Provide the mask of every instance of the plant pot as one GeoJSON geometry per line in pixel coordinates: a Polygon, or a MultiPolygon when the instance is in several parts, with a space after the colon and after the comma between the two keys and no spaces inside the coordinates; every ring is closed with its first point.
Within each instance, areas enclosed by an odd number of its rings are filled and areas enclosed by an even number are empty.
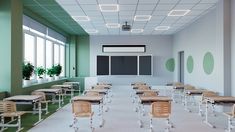
{"type": "Polygon", "coordinates": [[[38,78],[38,83],[43,83],[44,81],[44,79],[42,78],[38,78]]]}
{"type": "Polygon", "coordinates": [[[48,81],[53,81],[54,79],[54,77],[50,77],[49,76],[48,81]]]}
{"type": "Polygon", "coordinates": [[[24,86],[29,86],[31,84],[31,80],[24,80],[23,83],[24,86]]]}
{"type": "Polygon", "coordinates": [[[59,76],[55,76],[55,80],[59,80],[61,78],[59,76]]]}

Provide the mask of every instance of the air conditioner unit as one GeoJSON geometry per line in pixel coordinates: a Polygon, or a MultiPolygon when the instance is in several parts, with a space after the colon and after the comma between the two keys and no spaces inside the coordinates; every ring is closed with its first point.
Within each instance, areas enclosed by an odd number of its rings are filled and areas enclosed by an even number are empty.
{"type": "Polygon", "coordinates": [[[141,53],[146,52],[146,45],[102,45],[102,51],[108,53],[119,53],[117,52],[121,53],[124,52],[129,53],[127,52],[131,53],[129,52],[134,53],[141,53]]]}

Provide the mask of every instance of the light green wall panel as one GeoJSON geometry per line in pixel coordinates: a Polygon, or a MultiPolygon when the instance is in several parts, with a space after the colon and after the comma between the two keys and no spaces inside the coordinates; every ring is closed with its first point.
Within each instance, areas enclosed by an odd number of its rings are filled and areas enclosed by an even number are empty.
{"type": "Polygon", "coordinates": [[[167,60],[165,64],[166,69],[171,72],[174,72],[175,66],[175,62],[174,58],[171,58],[167,60]]]}
{"type": "Polygon", "coordinates": [[[205,73],[209,75],[210,74],[213,72],[214,66],[214,59],[212,53],[208,52],[204,55],[203,64],[203,68],[205,73]]]}
{"type": "Polygon", "coordinates": [[[192,73],[193,72],[194,64],[193,57],[192,56],[188,56],[187,61],[187,69],[188,73],[192,73]]]}
{"type": "Polygon", "coordinates": [[[0,73],[0,91],[4,91],[11,92],[11,94],[21,93],[20,92],[22,84],[22,55],[23,57],[22,48],[22,9],[23,11],[22,1],[14,0],[0,0],[0,41],[1,45],[0,52],[0,66],[1,64],[0,73]]]}
{"type": "Polygon", "coordinates": [[[85,36],[78,36],[77,53],[77,72],[79,77],[85,77],[90,76],[90,46],[89,42],[90,44],[89,36],[87,35],[85,36]]]}

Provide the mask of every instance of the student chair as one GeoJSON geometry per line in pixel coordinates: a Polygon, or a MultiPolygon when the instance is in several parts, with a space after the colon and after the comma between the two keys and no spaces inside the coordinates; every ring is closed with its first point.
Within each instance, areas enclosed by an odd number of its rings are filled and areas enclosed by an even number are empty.
{"type": "Polygon", "coordinates": [[[87,101],[74,101],[73,103],[72,101],[72,106],[73,120],[73,124],[69,127],[73,127],[76,132],[77,132],[79,128],[78,125],[78,118],[90,118],[90,127],[92,132],[94,131],[94,129],[92,125],[93,118],[93,114],[94,114],[92,111],[91,103],[87,101]]]}
{"type": "Polygon", "coordinates": [[[17,111],[16,108],[16,103],[11,101],[0,101],[0,108],[1,124],[0,122],[1,131],[2,131],[8,128],[9,127],[17,127],[17,132],[18,132],[23,129],[21,126],[21,116],[26,113],[22,111],[17,111]],[[5,122],[5,118],[11,118],[11,120],[9,122],[5,122]],[[11,124],[11,123],[16,120],[13,118],[17,117],[17,123],[13,124],[11,124]]]}
{"type": "Polygon", "coordinates": [[[228,129],[225,131],[230,132],[232,131],[232,130],[235,126],[233,124],[233,120],[235,117],[235,103],[232,108],[232,111],[227,113],[223,113],[228,117],[228,129]]]}
{"type": "MultiPolygon", "coordinates": [[[[41,104],[45,104],[45,108],[41,108],[42,111],[46,111],[46,114],[50,113],[48,111],[48,103],[52,101],[48,100],[46,100],[46,94],[44,92],[34,91],[30,94],[33,95],[38,95],[42,96],[40,102],[41,104]]],[[[34,105],[33,110],[37,110],[38,108],[35,106],[39,103],[34,103],[34,105]]]]}
{"type": "Polygon", "coordinates": [[[171,102],[169,101],[160,101],[158,102],[153,102],[151,105],[151,110],[149,116],[150,114],[150,132],[154,131],[153,130],[153,127],[152,122],[153,118],[165,118],[167,121],[167,126],[166,131],[167,131],[171,130],[169,129],[173,127],[172,123],[170,122],[171,106],[171,102]]]}
{"type": "Polygon", "coordinates": [[[145,96],[151,97],[154,96],[158,96],[158,93],[155,91],[145,91],[145,93],[144,91],[142,95],[145,96]]]}

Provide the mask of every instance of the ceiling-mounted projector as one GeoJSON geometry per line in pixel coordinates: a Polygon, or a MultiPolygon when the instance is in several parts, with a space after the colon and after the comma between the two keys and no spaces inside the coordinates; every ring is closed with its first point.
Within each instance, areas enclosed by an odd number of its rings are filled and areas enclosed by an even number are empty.
{"type": "Polygon", "coordinates": [[[122,31],[130,31],[131,30],[131,26],[126,24],[128,23],[126,21],[124,26],[123,24],[122,27],[122,31]]]}

